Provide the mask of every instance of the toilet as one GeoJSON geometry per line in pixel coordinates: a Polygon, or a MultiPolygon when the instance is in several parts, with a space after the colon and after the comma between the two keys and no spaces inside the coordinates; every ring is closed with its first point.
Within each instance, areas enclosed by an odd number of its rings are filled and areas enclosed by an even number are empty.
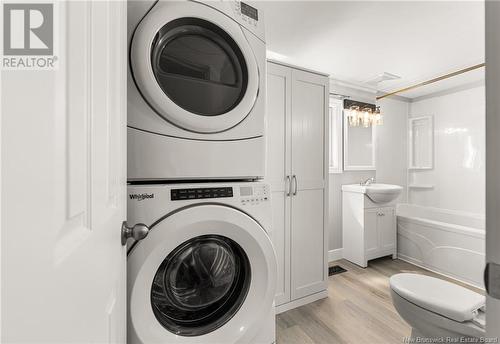
{"type": "Polygon", "coordinates": [[[428,276],[410,273],[401,273],[391,276],[390,281],[391,294],[394,306],[402,318],[412,327],[411,338],[443,338],[456,339],[485,337],[485,297],[468,289],[446,281],[428,276]]]}

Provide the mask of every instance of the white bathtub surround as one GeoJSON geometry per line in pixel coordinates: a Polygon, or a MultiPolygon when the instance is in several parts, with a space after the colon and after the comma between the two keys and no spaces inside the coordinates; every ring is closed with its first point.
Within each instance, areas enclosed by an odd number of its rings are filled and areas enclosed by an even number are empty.
{"type": "Polygon", "coordinates": [[[409,262],[478,287],[483,288],[483,278],[482,274],[485,262],[485,216],[480,214],[407,204],[400,204],[397,208],[398,240],[398,257],[409,262]]]}
{"type": "Polygon", "coordinates": [[[455,210],[459,212],[468,212],[484,214],[485,210],[485,86],[475,84],[474,87],[415,101],[410,104],[410,118],[432,115],[434,127],[433,143],[434,153],[433,168],[428,170],[409,170],[409,190],[408,203],[416,204],[421,206],[455,210]]]}
{"type": "Polygon", "coordinates": [[[405,204],[398,207],[398,254],[400,258],[421,266],[463,281],[482,288],[482,273],[484,265],[484,211],[485,207],[484,128],[484,85],[476,84],[415,99],[408,103],[394,99],[384,99],[378,102],[384,115],[384,126],[377,127],[377,181],[408,186],[400,200],[405,204]],[[410,164],[408,119],[424,116],[432,116],[433,131],[432,160],[429,169],[409,169],[410,164]]]}

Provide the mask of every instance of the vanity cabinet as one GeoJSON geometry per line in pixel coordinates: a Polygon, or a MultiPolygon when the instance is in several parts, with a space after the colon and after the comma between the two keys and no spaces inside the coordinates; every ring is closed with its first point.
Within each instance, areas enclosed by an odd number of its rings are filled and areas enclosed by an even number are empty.
{"type": "Polygon", "coordinates": [[[267,62],[267,144],[266,181],[271,185],[273,214],[273,224],[270,235],[273,242],[278,262],[277,289],[275,300],[278,313],[327,296],[328,267],[327,262],[327,236],[326,232],[328,191],[327,187],[328,175],[328,119],[329,81],[328,76],[307,71],[277,63],[267,62]]]}
{"type": "Polygon", "coordinates": [[[343,191],[342,219],[343,239],[343,252],[344,258],[362,267],[367,267],[369,260],[390,255],[395,259],[397,254],[397,230],[395,209],[395,205],[391,203],[380,205],[374,203],[363,193],[343,191]]]}

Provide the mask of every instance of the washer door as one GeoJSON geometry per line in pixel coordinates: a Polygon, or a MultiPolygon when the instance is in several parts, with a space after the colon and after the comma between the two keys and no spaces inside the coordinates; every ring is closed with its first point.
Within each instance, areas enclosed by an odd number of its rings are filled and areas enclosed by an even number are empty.
{"type": "Polygon", "coordinates": [[[130,53],[132,73],[140,92],[152,108],[166,120],[177,126],[193,132],[208,133],[220,132],[232,128],[244,119],[251,111],[258,95],[259,75],[257,64],[252,50],[239,24],[224,14],[206,5],[189,1],[183,2],[159,1],[141,22],[133,36],[130,53]]]}
{"type": "Polygon", "coordinates": [[[257,333],[265,320],[261,315],[273,307],[276,279],[276,260],[270,239],[260,225],[249,216],[235,209],[218,205],[198,205],[170,215],[154,226],[147,238],[137,244],[128,256],[129,331],[131,343],[144,343],[167,342],[172,343],[249,342],[257,333]]]}

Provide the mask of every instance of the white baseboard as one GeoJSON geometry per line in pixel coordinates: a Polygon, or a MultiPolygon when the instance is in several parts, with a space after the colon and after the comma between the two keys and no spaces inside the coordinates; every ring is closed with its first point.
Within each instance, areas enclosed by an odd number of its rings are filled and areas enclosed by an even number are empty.
{"type": "Polygon", "coordinates": [[[343,249],[341,248],[337,249],[331,250],[328,251],[328,261],[330,262],[344,258],[343,257],[343,249]]]}
{"type": "Polygon", "coordinates": [[[276,314],[279,314],[298,307],[302,306],[321,299],[329,297],[328,296],[328,290],[324,290],[319,292],[287,303],[277,306],[276,307],[276,314]]]}

